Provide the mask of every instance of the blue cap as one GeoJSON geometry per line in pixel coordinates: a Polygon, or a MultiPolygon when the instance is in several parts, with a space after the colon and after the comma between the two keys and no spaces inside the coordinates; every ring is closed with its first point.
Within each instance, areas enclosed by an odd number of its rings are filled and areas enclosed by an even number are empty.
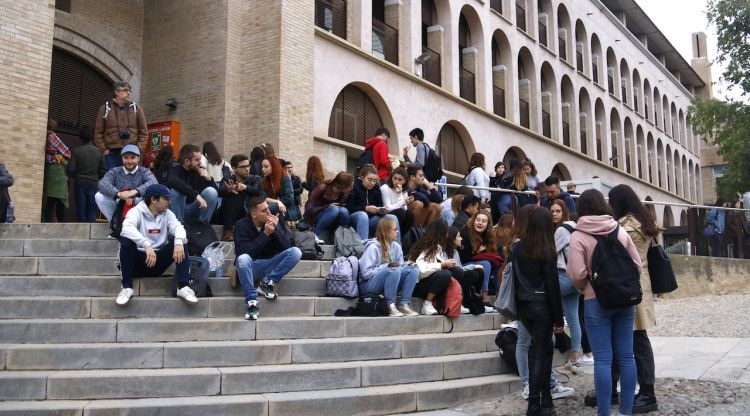
{"type": "Polygon", "coordinates": [[[135,145],[130,144],[125,146],[124,146],[121,151],[121,155],[123,155],[127,153],[132,153],[138,156],[142,155],[141,154],[139,148],[135,145]]]}
{"type": "Polygon", "coordinates": [[[156,184],[148,186],[146,190],[144,196],[143,194],[144,200],[154,196],[158,196],[160,197],[165,196],[170,197],[170,189],[162,184],[156,184]]]}

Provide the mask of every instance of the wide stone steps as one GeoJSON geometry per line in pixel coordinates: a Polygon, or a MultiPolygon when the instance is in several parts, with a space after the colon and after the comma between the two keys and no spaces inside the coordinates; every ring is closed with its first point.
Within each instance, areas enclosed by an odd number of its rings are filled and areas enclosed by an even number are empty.
{"type": "MultiPolygon", "coordinates": [[[[107,415],[179,415],[183,416],[224,415],[300,415],[333,416],[353,414],[377,415],[440,409],[469,401],[492,398],[507,394],[521,387],[517,377],[506,375],[488,376],[387,386],[348,388],[332,390],[316,390],[293,392],[240,395],[184,397],[122,400],[65,400],[4,402],[0,407],[0,415],[24,416],[41,414],[102,416],[107,415]]],[[[263,381],[253,380],[257,384],[263,381]]]]}
{"type": "Polygon", "coordinates": [[[461,316],[451,321],[442,316],[392,317],[371,317],[293,316],[261,318],[257,321],[246,321],[242,317],[230,318],[135,318],[113,319],[8,319],[0,320],[0,344],[15,343],[83,343],[202,341],[272,339],[336,338],[366,336],[382,336],[408,334],[423,334],[490,330],[499,329],[504,320],[498,313],[475,316],[461,316]]]}
{"type": "Polygon", "coordinates": [[[142,343],[52,344],[0,344],[0,367],[9,370],[62,370],[176,368],[184,368],[186,360],[194,367],[222,367],[335,362],[430,357],[448,355],[497,351],[494,341],[496,330],[432,334],[382,336],[370,337],[350,337],[343,339],[298,339],[276,340],[142,343]]]}

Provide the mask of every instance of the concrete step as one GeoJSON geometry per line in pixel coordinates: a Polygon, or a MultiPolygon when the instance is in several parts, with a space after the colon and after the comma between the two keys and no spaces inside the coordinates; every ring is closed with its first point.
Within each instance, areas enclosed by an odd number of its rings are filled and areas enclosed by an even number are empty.
{"type": "Polygon", "coordinates": [[[0,393],[0,399],[29,400],[49,399],[55,400],[109,399],[271,393],[364,387],[425,382],[495,375],[508,370],[503,367],[499,354],[495,352],[478,353],[432,357],[326,363],[247,366],[243,367],[138,369],[47,371],[5,371],[0,374],[0,393]]]}
{"type": "Polygon", "coordinates": [[[497,398],[520,388],[518,376],[503,374],[498,375],[432,382],[415,383],[407,385],[366,387],[329,390],[241,395],[185,397],[173,397],[153,399],[115,400],[81,400],[19,401],[3,402],[0,406],[0,415],[26,416],[34,414],[77,415],[100,416],[118,414],[125,414],[133,416],[150,415],[171,415],[194,416],[211,414],[242,415],[260,415],[279,416],[296,415],[336,416],[355,413],[366,415],[378,415],[442,409],[470,401],[497,398]]]}
{"type": "Polygon", "coordinates": [[[245,321],[243,317],[229,318],[184,318],[72,319],[10,319],[0,320],[0,344],[25,343],[92,343],[202,341],[235,341],[261,339],[309,339],[383,336],[409,334],[433,334],[451,331],[464,332],[497,329],[506,321],[497,313],[474,316],[461,316],[451,322],[443,316],[389,317],[342,317],[326,316],[262,317],[257,321],[245,321]]]}
{"type": "MultiPolygon", "coordinates": [[[[0,257],[0,275],[36,275],[59,276],[73,275],[86,276],[119,276],[120,272],[115,266],[115,257],[33,257],[0,257]]],[[[330,268],[331,261],[310,261],[302,260],[286,277],[323,277],[327,275],[330,268]]],[[[223,274],[227,277],[233,264],[233,260],[227,260],[224,265],[223,274]]],[[[173,265],[166,270],[165,275],[173,275],[174,267],[173,265]]]]}
{"type": "Polygon", "coordinates": [[[494,341],[496,330],[451,333],[322,339],[263,340],[249,341],[223,341],[143,343],[53,344],[16,344],[0,346],[0,367],[9,370],[61,370],[175,368],[183,368],[186,360],[194,367],[224,367],[357,361],[428,357],[497,351],[494,341]]]}
{"type": "MultiPolygon", "coordinates": [[[[0,240],[15,239],[57,239],[64,238],[70,240],[83,240],[91,238],[92,224],[84,223],[47,223],[25,224],[13,223],[15,224],[6,224],[4,223],[0,225],[0,240]]],[[[100,227],[107,227],[107,224],[101,224],[100,227]]],[[[102,238],[107,237],[105,234],[102,238]]]]}
{"type": "MultiPolygon", "coordinates": [[[[121,288],[119,276],[35,276],[0,276],[0,299],[5,296],[47,296],[68,297],[92,296],[113,297],[118,294],[121,288]]],[[[326,296],[325,278],[301,278],[285,277],[278,286],[277,290],[281,296],[326,296]]],[[[163,277],[159,278],[150,278],[134,279],[133,287],[137,296],[148,296],[171,297],[172,277],[163,277]]],[[[242,288],[232,289],[228,277],[218,278],[212,278],[208,282],[214,296],[243,296],[242,288]]]]}

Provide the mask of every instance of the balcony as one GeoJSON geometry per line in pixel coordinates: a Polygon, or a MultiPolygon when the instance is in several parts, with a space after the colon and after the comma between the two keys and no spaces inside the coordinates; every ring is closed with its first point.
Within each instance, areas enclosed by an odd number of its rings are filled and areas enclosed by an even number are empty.
{"type": "Polygon", "coordinates": [[[546,111],[542,111],[542,132],[545,137],[550,138],[551,138],[551,118],[550,113],[546,111]]]}
{"type": "Polygon", "coordinates": [[[576,53],[576,65],[577,71],[583,73],[584,71],[583,55],[582,52],[578,51],[576,53]]]}
{"type": "Polygon", "coordinates": [[[505,90],[496,86],[493,86],[493,110],[494,114],[502,117],[506,117],[505,96],[505,90]]]}
{"type": "Polygon", "coordinates": [[[520,29],[524,31],[528,30],[527,29],[526,24],[526,14],[525,10],[522,6],[517,3],[516,4],[516,26],[520,29]]]}
{"type": "Polygon", "coordinates": [[[567,61],[567,51],[565,38],[562,37],[558,38],[558,52],[560,59],[567,61]]]}
{"type": "Polygon", "coordinates": [[[586,154],[588,153],[586,132],[585,130],[580,130],[580,150],[582,154],[586,154]]]}
{"type": "Polygon", "coordinates": [[[562,124],[562,128],[563,144],[568,147],[572,146],[571,145],[570,140],[570,126],[568,122],[563,120],[562,124]]]}
{"type": "Polygon", "coordinates": [[[346,0],[315,0],[315,25],[343,39],[347,39],[347,21],[346,0]]]}
{"type": "Polygon", "coordinates": [[[503,0],[491,0],[490,3],[490,8],[498,13],[502,15],[503,13],[503,9],[502,4],[503,0]]]}
{"type": "Polygon", "coordinates": [[[538,36],[539,38],[539,43],[548,48],[547,26],[540,21],[538,24],[538,28],[539,32],[538,36]]]}
{"type": "Polygon", "coordinates": [[[378,20],[374,19],[372,21],[372,50],[373,54],[395,65],[398,65],[398,30],[378,20]]]}
{"type": "Polygon", "coordinates": [[[468,101],[476,103],[475,75],[471,72],[465,69],[461,69],[460,74],[460,96],[468,101]]]}
{"type": "Polygon", "coordinates": [[[422,66],[422,77],[426,80],[434,84],[434,85],[441,86],[441,58],[440,54],[432,50],[425,46],[423,46],[422,53],[430,53],[430,57],[422,66]]]}
{"type": "Polygon", "coordinates": [[[520,123],[521,127],[530,128],[530,114],[529,103],[523,99],[519,99],[520,123]]]}

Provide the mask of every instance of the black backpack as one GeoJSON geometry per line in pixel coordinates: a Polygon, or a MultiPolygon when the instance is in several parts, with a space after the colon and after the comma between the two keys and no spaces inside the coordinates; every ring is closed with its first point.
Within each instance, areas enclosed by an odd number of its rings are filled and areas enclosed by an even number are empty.
{"type": "Polygon", "coordinates": [[[427,144],[423,143],[427,150],[424,163],[423,170],[424,174],[428,181],[433,183],[442,178],[443,174],[442,161],[439,155],[427,144]]]}
{"type": "Polygon", "coordinates": [[[301,250],[302,254],[301,260],[318,260],[322,259],[324,253],[321,247],[317,244],[315,232],[309,231],[291,230],[288,235],[290,236],[291,244],[301,250]]]}
{"type": "MultiPolygon", "coordinates": [[[[207,259],[199,256],[190,256],[185,258],[183,261],[190,261],[190,274],[189,285],[197,297],[213,297],[212,292],[208,282],[209,281],[210,263],[207,259]]],[[[175,296],[178,289],[179,282],[175,276],[172,285],[172,295],[175,296]]]]}
{"type": "Polygon", "coordinates": [[[360,155],[356,167],[356,172],[358,177],[360,169],[367,164],[372,164],[373,166],[375,162],[374,160],[373,151],[373,147],[366,147],[360,155]]]}
{"type": "Polygon", "coordinates": [[[404,253],[408,254],[410,250],[414,243],[424,236],[425,232],[424,228],[415,226],[408,231],[403,237],[402,235],[401,244],[404,253]]]}
{"type": "Polygon", "coordinates": [[[186,223],[184,227],[186,231],[188,241],[187,248],[189,255],[194,256],[201,256],[206,247],[212,243],[219,240],[215,231],[211,225],[197,222],[186,223]]]}
{"type": "Polygon", "coordinates": [[[516,346],[518,339],[518,332],[517,328],[507,327],[500,330],[496,336],[495,343],[499,349],[502,360],[507,365],[509,369],[518,374],[518,368],[516,360],[516,346]]]}
{"type": "Polygon", "coordinates": [[[606,236],[592,235],[598,241],[593,253],[590,280],[600,306],[606,309],[620,308],[639,304],[642,299],[642,295],[640,283],[640,275],[637,267],[627,250],[617,238],[619,230],[619,225],[615,230],[606,236]]]}

